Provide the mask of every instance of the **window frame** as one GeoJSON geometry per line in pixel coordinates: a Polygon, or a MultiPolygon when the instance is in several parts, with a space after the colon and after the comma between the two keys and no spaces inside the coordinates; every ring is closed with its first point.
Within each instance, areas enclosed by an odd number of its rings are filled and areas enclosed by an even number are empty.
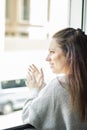
{"type": "Polygon", "coordinates": [[[83,31],[85,31],[87,35],[87,27],[86,29],[87,25],[87,0],[83,0],[83,12],[82,21],[83,19],[82,23],[82,27],[83,31]]]}

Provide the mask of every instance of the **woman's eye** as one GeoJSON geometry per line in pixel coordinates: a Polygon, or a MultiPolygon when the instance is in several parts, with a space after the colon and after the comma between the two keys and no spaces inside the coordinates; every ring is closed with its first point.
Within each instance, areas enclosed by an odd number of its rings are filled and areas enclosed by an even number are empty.
{"type": "Polygon", "coordinates": [[[50,51],[50,53],[54,53],[54,51],[50,51]]]}

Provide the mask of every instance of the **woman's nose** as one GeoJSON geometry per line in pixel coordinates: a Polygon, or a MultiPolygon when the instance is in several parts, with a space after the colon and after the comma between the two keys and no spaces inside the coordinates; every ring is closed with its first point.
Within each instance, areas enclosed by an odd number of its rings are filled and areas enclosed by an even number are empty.
{"type": "Polygon", "coordinates": [[[49,54],[46,58],[46,61],[50,61],[50,59],[49,54]]]}

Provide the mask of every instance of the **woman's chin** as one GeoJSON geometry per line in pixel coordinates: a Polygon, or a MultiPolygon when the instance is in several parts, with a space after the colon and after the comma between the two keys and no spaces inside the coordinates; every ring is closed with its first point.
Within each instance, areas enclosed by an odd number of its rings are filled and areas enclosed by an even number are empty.
{"type": "Polygon", "coordinates": [[[57,74],[56,70],[55,70],[51,68],[52,72],[56,74],[57,74]]]}
{"type": "Polygon", "coordinates": [[[55,74],[61,74],[61,72],[59,71],[57,71],[51,68],[52,72],[55,74]]]}

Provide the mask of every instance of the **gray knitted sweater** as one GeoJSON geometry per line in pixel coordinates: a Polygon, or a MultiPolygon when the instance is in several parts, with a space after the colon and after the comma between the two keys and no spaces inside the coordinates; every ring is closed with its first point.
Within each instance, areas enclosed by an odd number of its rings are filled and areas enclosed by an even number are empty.
{"type": "Polygon", "coordinates": [[[47,85],[43,88],[35,98],[31,98],[27,99],[27,100],[24,105],[23,109],[22,118],[24,123],[29,123],[33,125],[36,129],[37,130],[87,130],[87,122],[81,122],[78,116],[78,113],[75,107],[73,111],[74,112],[70,112],[70,99],[69,94],[67,90],[67,84],[65,78],[65,76],[58,76],[58,77],[54,79],[47,85]],[[60,82],[61,80],[61,84],[60,82]]]}

